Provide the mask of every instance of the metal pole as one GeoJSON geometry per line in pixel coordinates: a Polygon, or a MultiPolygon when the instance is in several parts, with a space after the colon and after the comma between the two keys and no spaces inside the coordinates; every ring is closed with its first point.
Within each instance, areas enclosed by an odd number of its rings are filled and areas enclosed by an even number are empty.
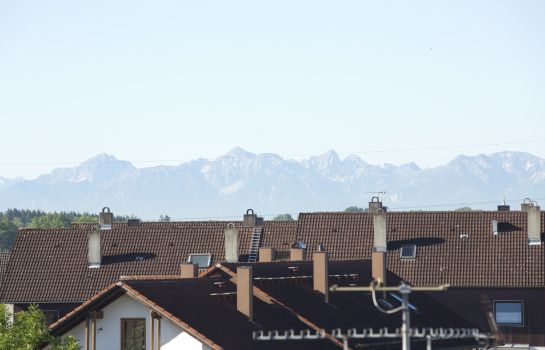
{"type": "Polygon", "coordinates": [[[349,350],[348,343],[348,336],[344,336],[343,339],[343,350],[349,350]]]}
{"type": "Polygon", "coordinates": [[[426,349],[428,350],[432,350],[432,340],[430,335],[429,334],[426,336],[427,342],[427,344],[426,349]]]}
{"type": "Polygon", "coordinates": [[[411,350],[410,337],[409,331],[410,329],[410,312],[408,304],[408,297],[411,292],[411,287],[402,283],[400,287],[400,292],[402,295],[402,326],[401,330],[402,336],[402,350],[411,350]]]}

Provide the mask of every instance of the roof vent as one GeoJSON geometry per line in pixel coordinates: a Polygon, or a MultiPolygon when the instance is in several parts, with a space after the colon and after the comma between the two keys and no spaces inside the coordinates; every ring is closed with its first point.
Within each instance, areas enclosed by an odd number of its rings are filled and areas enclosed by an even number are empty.
{"type": "Polygon", "coordinates": [[[111,230],[113,225],[113,214],[108,207],[104,207],[101,213],[99,213],[99,222],[100,230],[111,230]]]}
{"type": "Polygon", "coordinates": [[[469,238],[469,234],[465,233],[461,233],[463,234],[460,234],[460,239],[467,239],[469,238]]]}

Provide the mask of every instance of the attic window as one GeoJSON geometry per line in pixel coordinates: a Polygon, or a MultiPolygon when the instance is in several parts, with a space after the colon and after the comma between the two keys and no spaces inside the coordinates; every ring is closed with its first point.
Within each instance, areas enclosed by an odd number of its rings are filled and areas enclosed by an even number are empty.
{"type": "Polygon", "coordinates": [[[523,305],[522,301],[494,301],[494,310],[496,323],[501,326],[509,326],[520,327],[524,326],[523,317],[523,305]]]}
{"type": "Polygon", "coordinates": [[[414,259],[416,256],[416,245],[402,245],[401,247],[400,254],[400,258],[403,259],[414,259]]]}
{"type": "Polygon", "coordinates": [[[189,263],[197,264],[199,269],[200,268],[206,268],[210,266],[211,260],[211,254],[190,254],[188,260],[189,263]]]}

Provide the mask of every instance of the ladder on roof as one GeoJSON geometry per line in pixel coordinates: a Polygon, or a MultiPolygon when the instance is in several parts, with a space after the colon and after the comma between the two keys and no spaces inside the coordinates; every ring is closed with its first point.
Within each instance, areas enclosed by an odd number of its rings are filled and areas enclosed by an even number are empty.
{"type": "Polygon", "coordinates": [[[250,263],[254,263],[257,261],[258,253],[259,248],[261,239],[262,229],[261,227],[254,227],[253,229],[250,246],[248,262],[250,263]]]}

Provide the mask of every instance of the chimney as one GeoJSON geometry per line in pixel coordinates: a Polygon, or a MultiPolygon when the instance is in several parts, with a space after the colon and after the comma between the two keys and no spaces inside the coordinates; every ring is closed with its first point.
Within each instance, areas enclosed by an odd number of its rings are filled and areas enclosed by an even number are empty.
{"type": "Polygon", "coordinates": [[[373,215],[374,244],[373,251],[380,252],[387,252],[387,228],[386,215],[382,209],[378,209],[373,215]]]}
{"type": "Polygon", "coordinates": [[[256,226],[257,218],[257,214],[254,213],[253,209],[247,209],[246,214],[244,214],[243,219],[243,226],[246,227],[254,227],[256,226]]]}
{"type": "Polygon", "coordinates": [[[273,262],[275,259],[275,252],[274,248],[266,247],[260,247],[259,250],[259,262],[273,262]]]}
{"type": "Polygon", "coordinates": [[[181,278],[185,279],[190,278],[197,278],[198,276],[198,264],[188,263],[181,263],[180,268],[181,278]]]}
{"type": "Polygon", "coordinates": [[[540,206],[532,204],[528,208],[527,212],[528,236],[528,241],[529,245],[541,245],[541,215],[540,206]]]}
{"type": "Polygon", "coordinates": [[[529,198],[525,198],[522,204],[521,205],[521,211],[525,212],[529,211],[528,210],[532,205],[532,200],[529,198]]]}
{"type": "Polygon", "coordinates": [[[317,291],[323,294],[325,298],[325,302],[328,302],[329,298],[329,285],[328,262],[328,253],[323,251],[319,252],[315,252],[313,255],[313,281],[314,291],[317,291]]]}
{"type": "Polygon", "coordinates": [[[373,213],[373,214],[380,210],[381,210],[384,212],[388,211],[387,210],[387,207],[384,207],[378,196],[373,196],[371,200],[371,202],[369,202],[369,210],[368,208],[369,213],[373,213]]]}
{"type": "Polygon", "coordinates": [[[502,202],[502,204],[498,205],[497,210],[500,211],[510,211],[510,207],[508,204],[507,206],[504,199],[502,202]]]}
{"type": "Polygon", "coordinates": [[[142,225],[142,223],[140,219],[128,219],[127,222],[127,226],[132,227],[141,227],[142,225]]]}
{"type": "Polygon", "coordinates": [[[238,262],[238,230],[233,223],[229,223],[227,227],[224,232],[225,240],[225,262],[238,262]]]}
{"type": "Polygon", "coordinates": [[[372,277],[384,285],[386,284],[386,265],[387,243],[387,225],[386,216],[382,208],[378,208],[373,215],[374,244],[372,254],[372,277]]]}
{"type": "Polygon", "coordinates": [[[253,318],[253,278],[252,267],[245,266],[237,267],[237,310],[247,316],[251,321],[253,318]]]}
{"type": "Polygon", "coordinates": [[[101,213],[99,213],[99,222],[100,230],[111,230],[113,225],[113,213],[111,213],[109,208],[108,207],[104,207],[101,213]]]}
{"type": "Polygon", "coordinates": [[[383,285],[386,285],[386,252],[372,251],[372,277],[376,280],[383,285]]]}
{"type": "Polygon", "coordinates": [[[306,252],[306,248],[292,247],[290,250],[290,261],[301,261],[305,260],[306,252]]]}
{"type": "Polygon", "coordinates": [[[99,268],[101,265],[101,244],[100,231],[94,230],[89,232],[88,239],[88,252],[89,268],[99,268]]]}

